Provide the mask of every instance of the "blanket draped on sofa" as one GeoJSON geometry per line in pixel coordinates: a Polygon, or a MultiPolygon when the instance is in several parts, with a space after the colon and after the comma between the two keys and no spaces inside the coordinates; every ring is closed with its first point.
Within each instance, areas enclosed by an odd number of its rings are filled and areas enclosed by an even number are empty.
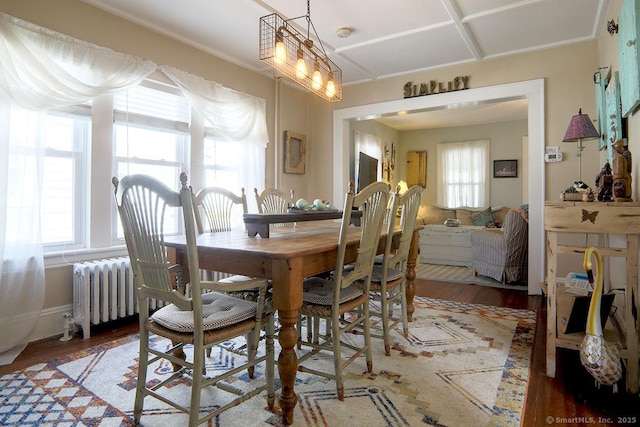
{"type": "Polygon", "coordinates": [[[504,283],[527,281],[528,253],[528,213],[525,206],[508,211],[501,230],[480,230],[472,232],[470,236],[472,247],[472,267],[477,274],[493,278],[504,283]]]}

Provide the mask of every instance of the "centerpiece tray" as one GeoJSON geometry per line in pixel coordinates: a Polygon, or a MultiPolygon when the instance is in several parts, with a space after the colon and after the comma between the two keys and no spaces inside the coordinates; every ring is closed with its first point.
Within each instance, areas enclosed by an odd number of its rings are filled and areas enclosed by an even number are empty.
{"type": "MultiPolygon", "coordinates": [[[[343,214],[342,210],[311,210],[291,209],[286,213],[261,213],[256,214],[248,213],[243,215],[244,222],[247,226],[248,235],[253,238],[258,234],[264,238],[269,238],[269,225],[276,223],[286,223],[323,220],[341,219],[343,214]]],[[[354,210],[351,214],[351,223],[359,227],[362,212],[354,210]]]]}

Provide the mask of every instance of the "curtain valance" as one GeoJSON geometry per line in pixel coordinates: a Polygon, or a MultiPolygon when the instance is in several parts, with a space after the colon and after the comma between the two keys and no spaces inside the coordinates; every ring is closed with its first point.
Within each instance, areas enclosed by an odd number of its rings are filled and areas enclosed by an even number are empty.
{"type": "Polygon", "coordinates": [[[266,121],[266,108],[264,99],[238,92],[225,87],[218,83],[208,81],[201,77],[167,66],[161,66],[160,69],[182,90],[184,95],[195,109],[200,113],[214,130],[216,135],[236,141],[242,141],[260,148],[265,148],[268,140],[266,121]]]}
{"type": "Polygon", "coordinates": [[[158,67],[154,62],[124,54],[48,30],[39,27],[5,14],[0,14],[0,96],[5,102],[34,110],[41,110],[77,104],[106,93],[110,93],[137,84],[158,67]]]}

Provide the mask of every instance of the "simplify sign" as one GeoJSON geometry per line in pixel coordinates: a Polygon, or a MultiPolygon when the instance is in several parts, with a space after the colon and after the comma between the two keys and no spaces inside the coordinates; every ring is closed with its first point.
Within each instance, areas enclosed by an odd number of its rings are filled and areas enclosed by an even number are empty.
{"type": "Polygon", "coordinates": [[[415,84],[412,82],[405,83],[404,88],[404,98],[406,98],[436,94],[468,89],[469,76],[458,76],[448,82],[439,82],[435,80],[431,80],[428,84],[424,83],[415,84]]]}

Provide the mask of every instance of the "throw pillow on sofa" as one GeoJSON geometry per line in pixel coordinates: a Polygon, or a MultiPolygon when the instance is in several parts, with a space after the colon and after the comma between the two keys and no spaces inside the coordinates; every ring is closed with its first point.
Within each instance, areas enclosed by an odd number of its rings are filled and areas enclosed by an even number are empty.
{"type": "Polygon", "coordinates": [[[495,224],[495,219],[492,211],[490,207],[482,211],[478,212],[471,215],[471,220],[474,226],[485,226],[488,224],[495,224]]]}
{"type": "Polygon", "coordinates": [[[460,207],[455,209],[456,213],[456,218],[460,221],[460,225],[466,225],[468,226],[475,225],[472,216],[477,213],[482,212],[483,208],[460,207]]]}

